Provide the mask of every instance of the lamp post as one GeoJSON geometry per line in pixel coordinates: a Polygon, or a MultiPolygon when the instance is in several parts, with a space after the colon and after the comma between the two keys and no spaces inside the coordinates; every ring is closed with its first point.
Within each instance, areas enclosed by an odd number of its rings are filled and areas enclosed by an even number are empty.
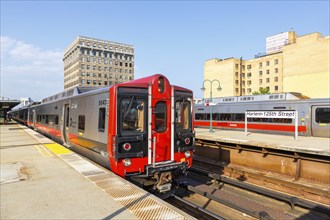
{"type": "Polygon", "coordinates": [[[205,82],[209,82],[210,84],[210,99],[209,103],[210,111],[210,128],[209,132],[212,133],[213,133],[212,118],[212,86],[213,82],[217,82],[218,84],[217,92],[218,91],[220,92],[222,88],[220,86],[220,81],[216,79],[212,80],[212,81],[208,79],[207,79],[203,81],[203,84],[201,90],[204,92],[206,90],[205,86],[205,82]]]}

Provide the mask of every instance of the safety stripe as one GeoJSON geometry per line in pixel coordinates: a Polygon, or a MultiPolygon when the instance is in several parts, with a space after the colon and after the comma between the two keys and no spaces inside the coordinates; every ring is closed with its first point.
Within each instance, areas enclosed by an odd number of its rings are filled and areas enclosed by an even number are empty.
{"type": "Polygon", "coordinates": [[[54,153],[54,154],[58,155],[65,154],[69,154],[73,152],[64,147],[58,144],[54,143],[52,144],[44,144],[45,148],[46,147],[54,153]]]}
{"type": "Polygon", "coordinates": [[[51,157],[54,155],[52,154],[42,145],[34,145],[34,146],[43,157],[51,157]]]}

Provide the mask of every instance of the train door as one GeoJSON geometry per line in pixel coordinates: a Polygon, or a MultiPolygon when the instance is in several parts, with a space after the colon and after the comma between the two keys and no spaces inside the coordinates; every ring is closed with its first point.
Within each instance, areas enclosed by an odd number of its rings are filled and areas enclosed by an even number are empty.
{"type": "Polygon", "coordinates": [[[154,106],[153,115],[152,114],[154,124],[154,128],[152,132],[153,139],[152,144],[153,144],[152,149],[152,158],[154,163],[161,162],[170,161],[172,152],[171,147],[171,125],[170,121],[171,119],[170,115],[171,109],[170,110],[171,101],[166,99],[152,99],[152,106],[154,106]]]}
{"type": "Polygon", "coordinates": [[[319,137],[330,137],[329,128],[330,130],[330,106],[323,105],[325,106],[312,106],[312,116],[311,120],[312,136],[319,137]]]}
{"type": "Polygon", "coordinates": [[[69,121],[70,115],[70,108],[69,104],[65,104],[64,107],[64,116],[63,120],[64,118],[63,127],[63,138],[64,144],[68,144],[69,140],[69,127],[70,119],[69,121]]]}
{"type": "Polygon", "coordinates": [[[36,109],[33,109],[32,112],[33,116],[32,121],[33,119],[33,127],[35,130],[36,126],[36,109]]]}

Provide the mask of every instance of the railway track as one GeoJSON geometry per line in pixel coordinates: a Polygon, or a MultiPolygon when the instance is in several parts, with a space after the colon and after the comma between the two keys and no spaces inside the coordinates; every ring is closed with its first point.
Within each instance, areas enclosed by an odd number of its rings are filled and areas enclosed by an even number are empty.
{"type": "Polygon", "coordinates": [[[177,207],[191,215],[199,219],[262,219],[266,220],[275,219],[329,219],[329,214],[330,209],[325,206],[316,206],[310,207],[311,203],[291,197],[292,200],[288,200],[286,195],[277,194],[276,196],[269,192],[264,190],[259,187],[244,187],[238,184],[239,181],[224,181],[220,183],[216,181],[204,172],[200,170],[192,169],[189,175],[180,181],[186,186],[180,188],[174,196],[166,200],[177,207]]]}
{"type": "Polygon", "coordinates": [[[323,155],[315,155],[304,153],[299,153],[273,149],[268,149],[264,147],[256,146],[249,146],[241,144],[222,143],[214,141],[197,140],[193,164],[195,168],[206,170],[207,172],[217,174],[212,178],[221,177],[226,177],[239,180],[241,182],[253,184],[273,191],[277,191],[291,195],[295,197],[321,204],[330,207],[330,160],[329,156],[323,155]]]}

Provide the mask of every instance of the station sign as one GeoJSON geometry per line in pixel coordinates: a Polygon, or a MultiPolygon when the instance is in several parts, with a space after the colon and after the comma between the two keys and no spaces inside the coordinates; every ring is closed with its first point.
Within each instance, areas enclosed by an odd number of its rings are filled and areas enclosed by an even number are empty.
{"type": "Polygon", "coordinates": [[[246,111],[246,117],[249,118],[287,118],[294,119],[296,116],[296,111],[246,111]]]}

